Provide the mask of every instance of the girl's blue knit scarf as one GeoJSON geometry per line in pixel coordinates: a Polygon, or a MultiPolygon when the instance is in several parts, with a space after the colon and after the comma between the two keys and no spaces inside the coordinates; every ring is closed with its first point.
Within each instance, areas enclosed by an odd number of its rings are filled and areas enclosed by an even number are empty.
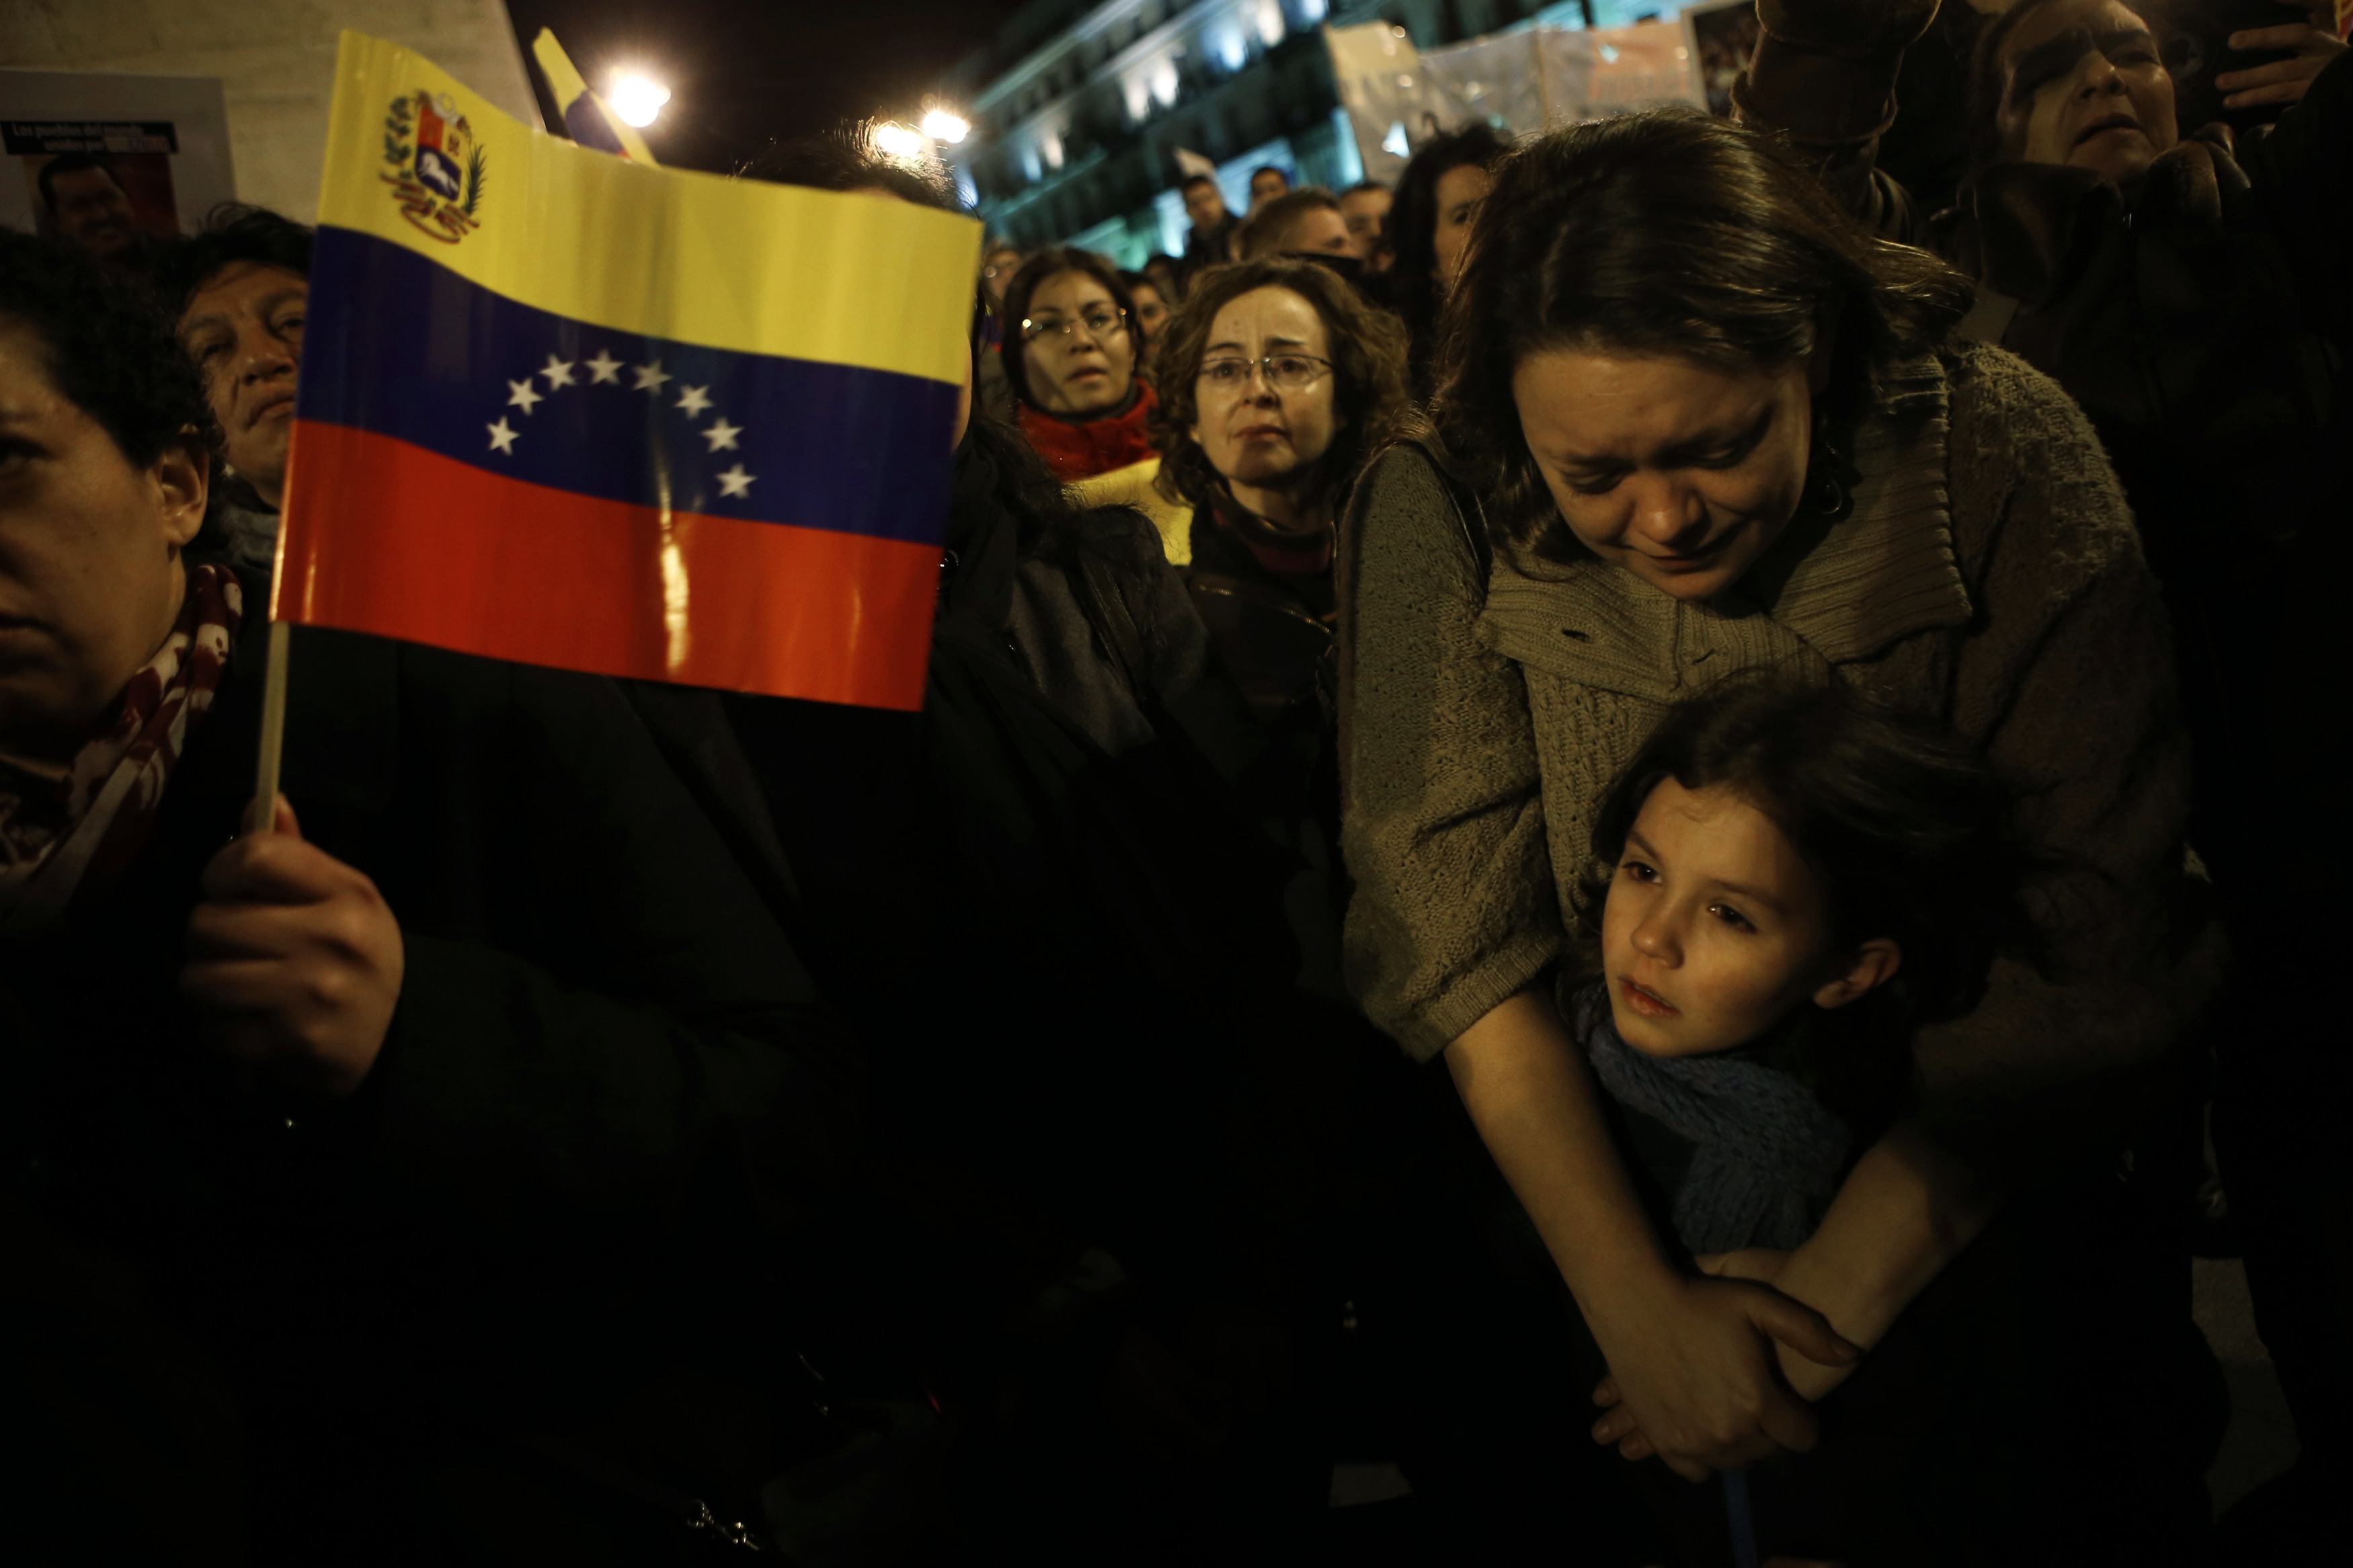
{"type": "Polygon", "coordinates": [[[1673,1224],[1684,1246],[1696,1255],[1749,1247],[1795,1248],[1817,1228],[1846,1163],[1853,1134],[1799,1079],[1736,1052],[1690,1058],[1654,1058],[1627,1046],[1615,1027],[1606,982],[1595,982],[1568,997],[1568,1022],[1604,1088],[1620,1103],[1643,1113],[1697,1144],[1694,1159],[1673,1201],[1673,1224]]]}

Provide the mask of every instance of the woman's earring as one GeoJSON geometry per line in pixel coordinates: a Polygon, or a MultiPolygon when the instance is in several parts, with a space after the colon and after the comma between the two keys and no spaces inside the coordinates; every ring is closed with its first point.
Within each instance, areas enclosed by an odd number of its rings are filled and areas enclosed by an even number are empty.
{"type": "Polygon", "coordinates": [[[1810,458],[1804,500],[1808,510],[1832,521],[1844,518],[1852,509],[1853,475],[1840,444],[1823,431],[1818,419],[1817,434],[1810,458]]]}

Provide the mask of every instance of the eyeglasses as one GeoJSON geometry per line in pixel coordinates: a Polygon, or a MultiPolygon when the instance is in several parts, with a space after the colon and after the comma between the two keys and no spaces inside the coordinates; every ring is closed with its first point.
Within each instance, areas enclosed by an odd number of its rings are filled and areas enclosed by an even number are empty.
{"type": "Polygon", "coordinates": [[[1333,371],[1332,363],[1320,357],[1298,353],[1270,354],[1256,362],[1230,355],[1204,361],[1198,374],[1200,384],[1218,392],[1238,392],[1248,384],[1254,372],[1261,372],[1268,385],[1276,392],[1300,392],[1333,371]]]}
{"type": "Polygon", "coordinates": [[[1032,342],[1050,333],[1069,337],[1082,324],[1092,337],[1101,340],[1126,331],[1126,311],[1107,306],[1088,309],[1075,318],[1050,315],[1025,319],[1019,326],[1023,342],[1032,342]]]}

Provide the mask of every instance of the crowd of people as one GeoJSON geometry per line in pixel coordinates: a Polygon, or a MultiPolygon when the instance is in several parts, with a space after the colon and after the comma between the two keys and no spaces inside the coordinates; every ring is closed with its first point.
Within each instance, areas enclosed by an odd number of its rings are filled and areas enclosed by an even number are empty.
{"type": "MultiPolygon", "coordinates": [[[[1186,179],[1187,249],[1132,271],[1081,248],[986,247],[920,713],[599,679],[298,627],[280,797],[253,816],[270,589],[309,293],[310,230],[247,206],[173,241],[118,234],[102,158],[52,164],[53,238],[0,232],[0,1041],[11,1560],[240,1563],[1323,1561],[1335,1462],[1388,1461],[1410,1487],[1396,1561],[1642,1564],[2306,1563],[2331,1550],[2353,1458],[2353,1204],[2337,1137],[2353,1080],[2327,987],[2344,851],[2326,758],[2344,686],[2327,646],[2353,474],[2353,65],[2304,7],[2090,0],[1767,0],[1731,120],[1662,109],[1516,139],[1480,123],[1427,140],[1397,184],[1329,192],[1260,168],[1239,216],[1207,174],[1186,179]],[[2242,1254],[2301,1456],[2217,1523],[2206,1485],[2229,1401],[2189,1302],[2192,1252],[2242,1254]]],[[[773,148],[738,176],[957,210],[945,172],[843,132],[773,148]]]]}

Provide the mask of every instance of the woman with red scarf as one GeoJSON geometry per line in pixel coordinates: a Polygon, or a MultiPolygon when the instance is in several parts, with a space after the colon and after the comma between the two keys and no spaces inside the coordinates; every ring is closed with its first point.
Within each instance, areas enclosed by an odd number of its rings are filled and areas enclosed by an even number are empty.
{"type": "Polygon", "coordinates": [[[743,1326],[774,1319],[762,1280],[840,1155],[853,1110],[849,1051],[754,882],[784,871],[740,858],[668,766],[616,683],[326,631],[293,635],[284,782],[274,832],[239,833],[251,797],[267,649],[267,579],[228,566],[204,535],[212,424],[201,382],[162,317],[79,253],[0,231],[0,1250],[10,1261],[0,1300],[0,1446],[19,1457],[0,1485],[0,1559],[409,1563],[543,1556],[577,1563],[670,1561],[712,1520],[758,1519],[757,1482],[792,1448],[820,1449],[788,1345],[743,1326]]]}
{"type": "Polygon", "coordinates": [[[1140,375],[1148,341],[1131,295],[1115,272],[1098,258],[1076,249],[1058,248],[1042,251],[1024,265],[1005,294],[1002,356],[1008,379],[1018,397],[1019,428],[1059,480],[1070,485],[1155,458],[1145,422],[1155,402],[1153,387],[1140,375]]]}

